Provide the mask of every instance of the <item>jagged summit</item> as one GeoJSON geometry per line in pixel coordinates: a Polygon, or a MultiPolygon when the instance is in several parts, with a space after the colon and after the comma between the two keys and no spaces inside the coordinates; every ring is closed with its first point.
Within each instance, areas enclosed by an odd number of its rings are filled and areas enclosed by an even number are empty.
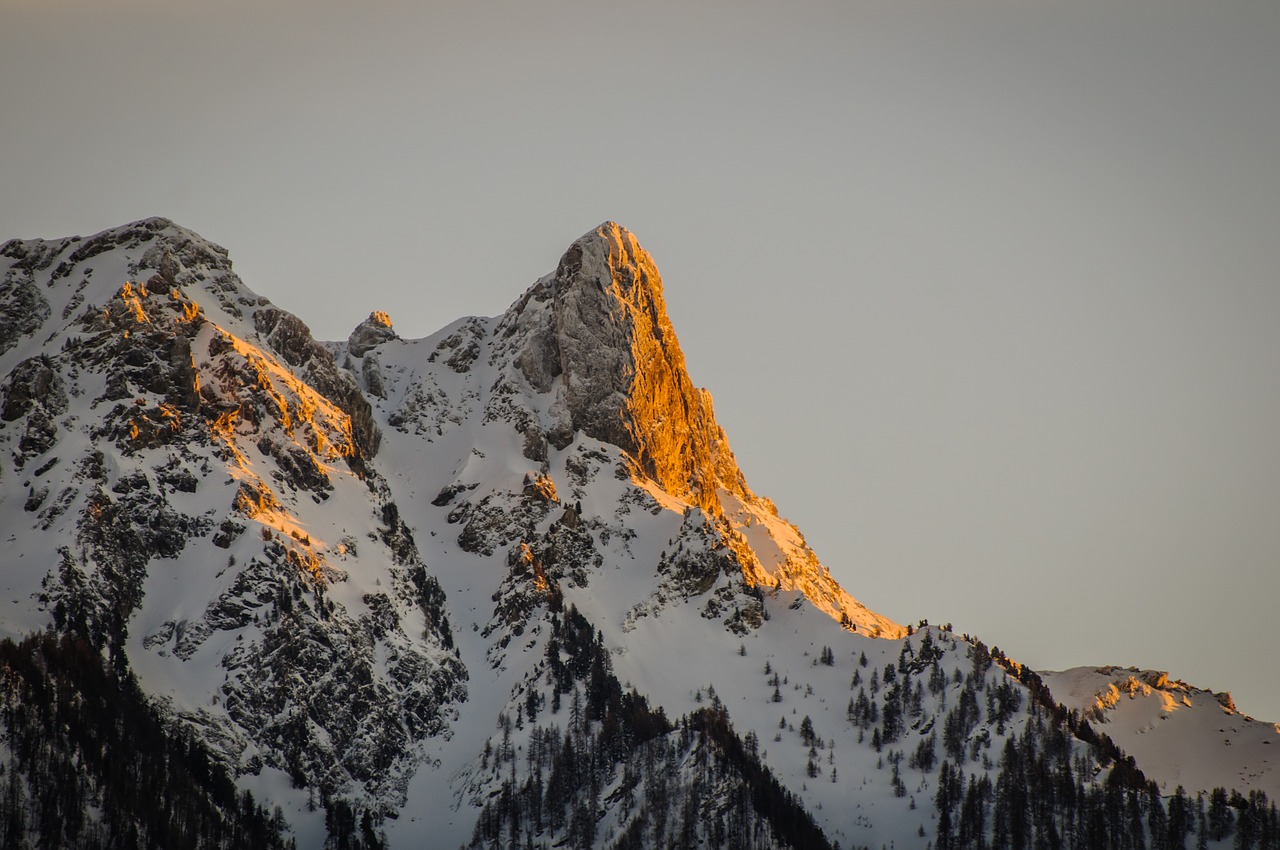
{"type": "MultiPolygon", "coordinates": [[[[848,626],[881,636],[903,634],[903,627],[867,609],[833,579],[794,526],[779,517],[773,503],[751,492],[714,414],[710,392],[694,386],[665,306],[662,280],[655,263],[630,232],[610,220],[582,236],[565,251],[554,272],[539,280],[501,316],[495,328],[488,362],[506,376],[495,383],[500,398],[525,400],[500,403],[521,410],[514,418],[525,440],[525,457],[547,463],[549,450],[565,451],[582,436],[615,446],[624,453],[632,481],[649,492],[702,510],[719,528],[747,585],[801,593],[818,608],[848,626]]],[[[451,338],[449,345],[460,351],[463,343],[451,338]]]]}
{"type": "MultiPolygon", "coordinates": [[[[431,438],[456,430],[458,458],[442,489],[478,486],[501,488],[513,462],[535,461],[538,476],[555,476],[561,489],[584,461],[567,457],[595,440],[619,450],[623,477],[670,509],[697,508],[705,514],[732,555],[733,573],[749,587],[800,592],[820,609],[852,628],[893,637],[902,627],[868,610],[836,583],[793,525],[779,518],[773,504],[751,492],[715,417],[710,394],[694,386],[664,304],[662,279],[653,260],[628,230],[608,221],[571,243],[552,273],[537,281],[501,318],[461,320],[428,356],[396,334],[386,313],[374,311],[344,343],[327,347],[314,340],[305,322],[249,290],[235,275],[226,250],[165,218],[154,217],[81,239],[9,241],[0,251],[11,263],[3,281],[5,314],[0,353],[16,346],[13,363],[36,356],[47,347],[42,340],[74,347],[86,329],[136,319],[137,328],[114,344],[137,351],[128,356],[140,362],[153,358],[143,329],[165,347],[173,379],[147,378],[167,394],[156,402],[205,418],[222,415],[213,377],[199,373],[208,342],[201,334],[228,334],[267,351],[346,416],[337,433],[313,445],[292,435],[300,413],[286,406],[280,420],[290,457],[308,455],[319,465],[328,446],[341,446],[357,470],[379,453],[383,431],[368,400],[378,399],[399,407],[381,424],[431,438]],[[507,422],[520,444],[519,457],[481,443],[488,439],[473,428],[507,422]],[[493,464],[479,463],[473,450],[493,454],[493,464]]],[[[140,397],[141,382],[116,369],[106,395],[114,401],[140,397]]],[[[48,410],[23,427],[32,429],[31,445],[43,445],[54,416],[48,410]]],[[[44,379],[38,360],[23,367],[32,374],[7,391],[14,399],[44,379]]],[[[163,406],[145,416],[147,428],[167,421],[163,406]]],[[[140,416],[123,411],[117,416],[128,424],[140,416]]]]}
{"type": "Polygon", "coordinates": [[[539,281],[505,314],[498,332],[522,340],[512,360],[533,387],[543,393],[560,384],[568,416],[567,425],[549,435],[559,449],[576,430],[629,452],[643,473],[669,493],[717,514],[720,510],[719,489],[743,498],[752,498],[721,429],[715,421],[710,393],[692,386],[680,346],[665,307],[661,278],[655,263],[630,232],[610,220],[575,241],[564,254],[553,274],[539,281]]]}

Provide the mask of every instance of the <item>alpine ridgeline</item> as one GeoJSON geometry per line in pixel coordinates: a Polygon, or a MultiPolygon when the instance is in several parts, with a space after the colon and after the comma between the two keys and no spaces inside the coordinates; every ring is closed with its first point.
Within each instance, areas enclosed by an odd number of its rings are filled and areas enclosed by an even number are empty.
{"type": "Polygon", "coordinates": [[[11,241],[0,247],[0,507],[7,561],[0,575],[0,829],[6,846],[379,847],[1031,847],[1180,846],[1194,832],[1209,846],[1280,847],[1280,823],[1269,800],[1280,788],[1267,756],[1277,730],[1240,716],[1229,701],[1149,674],[1086,670],[1041,676],[950,627],[905,628],[865,608],[835,582],[794,527],[745,484],[706,393],[690,383],[653,262],[625,229],[608,222],[583,237],[501,317],[461,319],[426,339],[400,339],[387,315],[376,311],[343,342],[317,343],[303,322],[245,288],[223,249],[164,219],[149,219],[82,239],[11,241]]]}

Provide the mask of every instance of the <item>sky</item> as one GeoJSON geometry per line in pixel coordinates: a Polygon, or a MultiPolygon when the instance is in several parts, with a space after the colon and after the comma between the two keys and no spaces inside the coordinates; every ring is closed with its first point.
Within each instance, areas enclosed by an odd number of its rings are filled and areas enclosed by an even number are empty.
{"type": "Polygon", "coordinates": [[[459,316],[500,314],[581,234],[610,218],[632,230],[662,270],[669,309],[695,383],[708,388],[749,483],[796,523],[835,576],[866,605],[902,622],[949,622],[1041,670],[1112,663],[1160,669],[1200,687],[1231,691],[1243,712],[1280,722],[1276,616],[1280,587],[1280,8],[1273,0],[890,0],[474,3],[133,0],[9,0],[0,32],[0,239],[80,235],[161,214],[228,248],[245,284],[305,319],[320,338],[341,339],[373,309],[388,311],[403,337],[425,336],[459,316]]]}

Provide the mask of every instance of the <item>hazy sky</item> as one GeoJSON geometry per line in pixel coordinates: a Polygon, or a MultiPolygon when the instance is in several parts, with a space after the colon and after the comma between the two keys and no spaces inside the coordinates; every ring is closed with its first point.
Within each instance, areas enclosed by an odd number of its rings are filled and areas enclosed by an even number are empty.
{"type": "Polygon", "coordinates": [[[581,234],[607,218],[628,226],[655,257],[695,383],[708,387],[751,486],[774,499],[854,596],[899,621],[950,621],[1037,668],[1113,663],[1159,668],[1206,688],[1232,690],[1242,711],[1280,721],[1277,628],[1280,573],[1280,2],[1075,0],[586,3],[8,0],[0,33],[0,238],[83,235],[150,215],[165,215],[227,247],[247,285],[305,319],[320,337],[341,338],[373,309],[387,309],[403,336],[424,336],[460,315],[500,313],[581,234]]]}

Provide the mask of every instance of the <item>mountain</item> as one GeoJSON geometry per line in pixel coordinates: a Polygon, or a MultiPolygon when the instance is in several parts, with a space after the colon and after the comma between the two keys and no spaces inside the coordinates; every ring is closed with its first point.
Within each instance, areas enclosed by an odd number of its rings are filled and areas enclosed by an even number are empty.
{"type": "Polygon", "coordinates": [[[165,219],[149,219],[82,239],[9,241],[0,248],[0,501],[7,564],[0,574],[2,717],[0,807],[6,846],[142,846],[178,836],[190,846],[407,847],[791,847],[1144,846],[1203,833],[1208,846],[1280,846],[1269,752],[1275,733],[1194,692],[1159,736],[1102,692],[1138,688],[1098,673],[1037,674],[972,637],[922,623],[906,628],[866,608],[833,579],[797,529],[746,484],[706,392],[691,384],[654,263],[626,229],[609,222],[583,236],[500,317],[461,319],[424,340],[400,339],[388,315],[375,311],[342,342],[316,342],[304,322],[250,291],[233,272],[226,250],[165,219]],[[154,784],[165,806],[142,805],[103,764],[140,758],[107,711],[71,711],[82,705],[126,706],[136,728],[165,730],[152,758],[174,780],[154,784]],[[1208,716],[1245,731],[1215,738],[1208,716]]]}
{"type": "Polygon", "coordinates": [[[1189,789],[1235,788],[1263,790],[1271,799],[1280,799],[1280,754],[1272,755],[1280,728],[1239,713],[1229,693],[1214,693],[1179,680],[1170,680],[1167,672],[1109,666],[1096,668],[1088,667],[1040,674],[1043,680],[1066,707],[1077,711],[1117,741],[1122,741],[1125,751],[1134,756],[1147,775],[1170,793],[1180,784],[1189,789]]]}

